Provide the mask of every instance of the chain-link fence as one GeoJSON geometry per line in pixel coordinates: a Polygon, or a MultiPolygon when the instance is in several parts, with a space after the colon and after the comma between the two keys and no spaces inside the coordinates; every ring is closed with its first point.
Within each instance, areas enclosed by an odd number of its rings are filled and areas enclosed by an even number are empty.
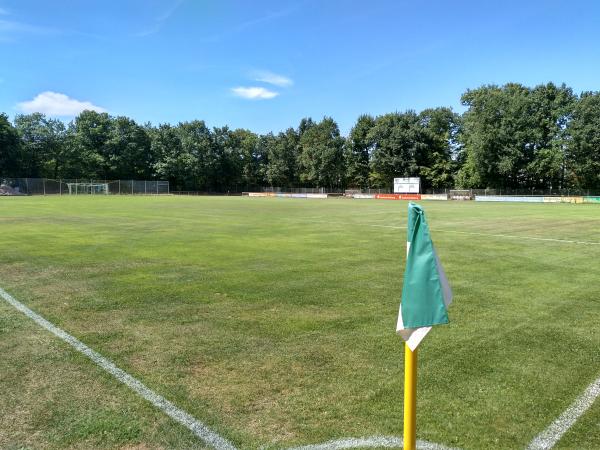
{"type": "Polygon", "coordinates": [[[596,191],[572,188],[558,189],[512,189],[508,188],[500,189],[472,189],[450,188],[441,188],[437,189],[426,189],[421,193],[426,194],[449,194],[453,191],[459,190],[464,191],[469,191],[474,196],[510,196],[514,195],[523,196],[589,196],[600,195],[600,193],[596,191]]]}
{"type": "Polygon", "coordinates": [[[157,180],[101,180],[79,179],[62,179],[58,180],[42,178],[0,178],[0,195],[162,195],[169,194],[169,182],[157,180]]]}
{"type": "Polygon", "coordinates": [[[313,194],[336,193],[344,193],[344,190],[340,188],[318,188],[296,187],[262,187],[261,192],[287,193],[307,194],[308,193],[313,194]]]}

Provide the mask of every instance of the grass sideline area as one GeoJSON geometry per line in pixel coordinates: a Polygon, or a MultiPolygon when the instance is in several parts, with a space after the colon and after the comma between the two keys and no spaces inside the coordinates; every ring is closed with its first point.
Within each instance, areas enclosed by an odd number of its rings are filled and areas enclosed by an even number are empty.
{"type": "MultiPolygon", "coordinates": [[[[96,197],[25,197],[0,199],[0,286],[22,302],[242,448],[277,448],[320,443],[336,438],[402,434],[403,349],[395,330],[404,267],[405,229],[406,209],[406,201],[316,200],[225,197],[96,197]]],[[[455,294],[449,325],[435,328],[420,347],[417,438],[463,449],[523,448],[565,410],[600,373],[600,245],[526,239],[521,237],[600,243],[600,210],[597,205],[543,204],[494,204],[423,201],[436,246],[455,294]]],[[[189,432],[0,299],[0,448],[203,448],[203,444],[189,432]]],[[[600,449],[600,406],[597,401],[555,447],[569,449],[600,449]]]]}

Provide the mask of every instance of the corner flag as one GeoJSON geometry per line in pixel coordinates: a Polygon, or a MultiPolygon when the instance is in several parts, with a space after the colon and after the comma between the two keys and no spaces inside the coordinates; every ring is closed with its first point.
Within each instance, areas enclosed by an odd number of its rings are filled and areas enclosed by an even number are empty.
{"type": "Polygon", "coordinates": [[[416,423],[417,347],[434,325],[448,323],[447,309],[452,299],[452,293],[431,239],[424,211],[420,206],[411,202],[408,206],[407,249],[407,257],[400,308],[397,326],[397,332],[405,341],[404,420],[403,450],[416,450],[416,423]]]}
{"type": "Polygon", "coordinates": [[[442,266],[431,240],[429,229],[422,206],[410,202],[408,206],[407,249],[407,257],[400,308],[397,325],[397,332],[413,352],[430,330],[432,325],[444,324],[448,323],[447,308],[452,300],[452,293],[442,266]]]}

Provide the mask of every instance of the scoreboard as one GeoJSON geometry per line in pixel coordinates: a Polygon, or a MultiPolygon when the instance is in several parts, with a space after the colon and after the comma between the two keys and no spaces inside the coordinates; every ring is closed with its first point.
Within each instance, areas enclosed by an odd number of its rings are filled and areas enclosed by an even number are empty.
{"type": "Polygon", "coordinates": [[[394,193],[407,194],[420,194],[420,177],[409,177],[407,178],[394,178],[394,193]]]}

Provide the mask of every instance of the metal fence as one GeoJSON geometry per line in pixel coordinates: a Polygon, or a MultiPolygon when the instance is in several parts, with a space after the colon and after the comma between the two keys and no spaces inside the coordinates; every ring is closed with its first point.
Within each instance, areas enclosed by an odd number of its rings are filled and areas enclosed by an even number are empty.
{"type": "Polygon", "coordinates": [[[448,194],[452,191],[456,190],[463,191],[469,191],[474,196],[496,196],[501,195],[510,196],[514,195],[523,196],[589,196],[600,195],[599,191],[586,190],[573,188],[557,189],[472,189],[450,188],[444,188],[442,189],[427,189],[422,192],[424,194],[448,194]]]}
{"type": "Polygon", "coordinates": [[[344,193],[344,190],[340,188],[318,188],[296,187],[262,187],[261,192],[287,193],[303,193],[301,194],[309,193],[313,194],[334,193],[344,193]]]}
{"type": "Polygon", "coordinates": [[[169,194],[169,182],[157,180],[102,180],[80,179],[62,179],[58,180],[42,178],[0,178],[0,195],[162,195],[169,194]]]}
{"type": "Polygon", "coordinates": [[[346,189],[344,193],[346,194],[344,195],[363,194],[388,194],[392,193],[392,190],[388,188],[386,189],[381,188],[379,189],[346,189]]]}
{"type": "Polygon", "coordinates": [[[170,195],[193,196],[240,196],[243,194],[240,192],[224,192],[226,193],[221,192],[199,191],[170,191],[170,195]]]}

